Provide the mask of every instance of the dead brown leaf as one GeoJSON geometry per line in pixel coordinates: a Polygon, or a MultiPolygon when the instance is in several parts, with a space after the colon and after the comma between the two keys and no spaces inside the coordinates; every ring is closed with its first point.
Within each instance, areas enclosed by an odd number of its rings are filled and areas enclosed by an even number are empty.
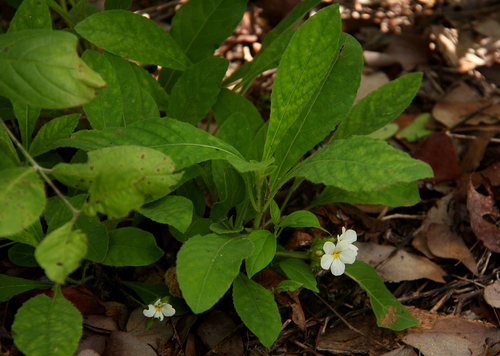
{"type": "Polygon", "coordinates": [[[444,101],[438,103],[433,107],[432,114],[435,119],[443,124],[447,127],[451,127],[459,123],[468,116],[482,109],[484,109],[466,122],[467,125],[478,125],[482,123],[487,124],[495,124],[499,122],[500,114],[500,105],[498,104],[488,107],[488,106],[493,104],[493,101],[461,102],[454,102],[444,101]]]}
{"type": "Polygon", "coordinates": [[[162,321],[157,320],[151,328],[147,329],[147,318],[144,317],[143,312],[143,308],[138,307],[131,313],[126,326],[125,331],[150,345],[156,349],[159,344],[159,340],[166,342],[173,336],[173,329],[170,321],[176,323],[179,317],[166,318],[162,321]]]}
{"type": "Polygon", "coordinates": [[[500,308],[500,281],[498,280],[492,284],[487,286],[484,291],[484,298],[486,302],[490,305],[495,308],[500,308]]]}
{"type": "Polygon", "coordinates": [[[139,355],[144,356],[157,356],[156,352],[146,343],[135,336],[129,333],[120,331],[113,331],[111,334],[104,353],[103,356],[135,356],[139,355]]]}
{"type": "MultiPolygon", "coordinates": [[[[221,311],[214,311],[198,326],[197,333],[200,338],[207,348],[212,349],[222,341],[227,336],[236,329],[236,325],[232,319],[226,314],[221,311]]],[[[240,335],[236,334],[219,347],[217,355],[239,356],[244,354],[243,342],[240,335]]]]}
{"type": "Polygon", "coordinates": [[[500,228],[489,222],[482,217],[489,214],[496,218],[500,218],[500,211],[494,206],[495,202],[495,196],[494,189],[489,182],[485,180],[483,183],[488,192],[488,196],[485,196],[477,192],[470,179],[467,186],[467,208],[469,212],[470,221],[472,229],[477,238],[483,241],[484,245],[492,251],[498,253],[500,252],[500,228]]]}

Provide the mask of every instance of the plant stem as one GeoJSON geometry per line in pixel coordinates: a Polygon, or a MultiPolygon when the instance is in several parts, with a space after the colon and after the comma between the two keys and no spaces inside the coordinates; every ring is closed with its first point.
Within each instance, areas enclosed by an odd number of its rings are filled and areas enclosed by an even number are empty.
{"type": "Polygon", "coordinates": [[[295,251],[276,251],[275,256],[287,257],[292,258],[307,260],[309,260],[310,259],[307,253],[303,252],[295,251]]]}

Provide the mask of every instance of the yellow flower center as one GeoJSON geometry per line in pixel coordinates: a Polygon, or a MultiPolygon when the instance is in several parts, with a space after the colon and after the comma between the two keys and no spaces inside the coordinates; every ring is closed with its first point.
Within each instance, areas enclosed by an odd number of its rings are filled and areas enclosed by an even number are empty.
{"type": "Polygon", "coordinates": [[[333,255],[334,259],[338,259],[339,257],[339,253],[336,251],[334,251],[332,255],[333,255]]]}
{"type": "Polygon", "coordinates": [[[157,312],[161,312],[162,306],[156,306],[155,308],[157,312]]]}

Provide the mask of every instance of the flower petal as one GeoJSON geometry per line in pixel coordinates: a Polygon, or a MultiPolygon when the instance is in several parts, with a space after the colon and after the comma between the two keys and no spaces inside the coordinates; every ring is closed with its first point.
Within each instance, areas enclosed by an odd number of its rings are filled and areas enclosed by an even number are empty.
{"type": "Polygon", "coordinates": [[[161,299],[158,299],[154,304],[155,307],[161,304],[162,304],[161,301],[161,299]]]}
{"type": "Polygon", "coordinates": [[[156,312],[156,308],[153,305],[149,304],[148,309],[143,310],[143,312],[144,316],[149,317],[151,317],[150,318],[154,316],[156,312]]]}
{"type": "Polygon", "coordinates": [[[322,256],[321,261],[321,266],[323,269],[328,270],[330,267],[334,259],[334,257],[330,254],[326,254],[322,256]]]}
{"type": "Polygon", "coordinates": [[[350,229],[350,230],[345,231],[345,233],[343,233],[339,240],[342,241],[346,241],[352,244],[354,242],[357,240],[357,235],[355,231],[350,229]]]}
{"type": "Polygon", "coordinates": [[[160,321],[163,321],[164,317],[165,316],[161,313],[163,312],[157,311],[157,313],[155,313],[155,318],[160,319],[160,321]]]}
{"type": "Polygon", "coordinates": [[[334,251],[335,247],[335,244],[329,241],[325,242],[325,243],[323,247],[323,251],[324,249],[325,254],[330,254],[334,251]]]}
{"type": "Polygon", "coordinates": [[[342,251],[338,258],[344,263],[347,264],[351,264],[355,262],[357,254],[358,253],[350,249],[349,249],[342,251]]]}
{"type": "Polygon", "coordinates": [[[166,303],[161,309],[162,313],[167,317],[170,317],[174,315],[175,314],[175,310],[170,304],[166,303]]]}
{"type": "Polygon", "coordinates": [[[342,275],[345,271],[345,266],[343,262],[339,259],[334,259],[333,263],[331,265],[331,271],[333,275],[338,276],[342,275]]]}

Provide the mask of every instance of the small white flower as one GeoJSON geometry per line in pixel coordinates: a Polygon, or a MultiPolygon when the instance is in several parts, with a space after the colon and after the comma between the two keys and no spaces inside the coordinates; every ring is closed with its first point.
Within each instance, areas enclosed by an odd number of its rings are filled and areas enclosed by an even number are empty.
{"type": "Polygon", "coordinates": [[[329,241],[325,242],[323,249],[325,253],[321,259],[321,267],[326,270],[330,269],[333,275],[338,276],[342,275],[345,271],[345,264],[351,264],[355,262],[358,248],[352,244],[357,240],[357,233],[353,230],[346,230],[342,227],[342,235],[338,236],[337,245],[329,241]]]}
{"type": "Polygon", "coordinates": [[[159,299],[153,304],[149,304],[148,308],[143,311],[144,316],[149,317],[153,317],[159,319],[163,322],[164,316],[169,317],[173,316],[175,314],[175,310],[170,304],[161,302],[161,299],[159,299]]]}

